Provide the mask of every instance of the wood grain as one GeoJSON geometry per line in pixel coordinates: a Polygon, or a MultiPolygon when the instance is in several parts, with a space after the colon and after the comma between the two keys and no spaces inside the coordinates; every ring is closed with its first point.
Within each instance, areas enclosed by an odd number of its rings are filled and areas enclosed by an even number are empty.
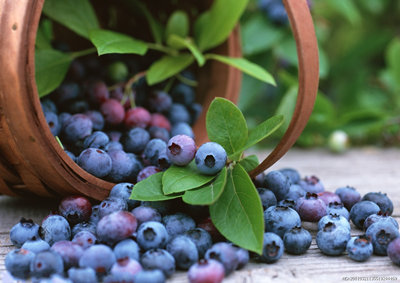
{"type": "MultiPolygon", "coordinates": [[[[379,191],[386,192],[393,202],[395,207],[393,216],[400,221],[400,199],[398,162],[400,158],[400,149],[394,149],[381,150],[374,148],[365,148],[350,151],[343,155],[334,155],[322,150],[292,150],[270,169],[278,169],[286,167],[297,168],[303,176],[314,174],[320,178],[327,190],[332,191],[341,186],[350,185],[355,187],[362,195],[372,191],[379,191]]],[[[392,281],[381,279],[385,276],[393,276],[400,280],[400,272],[399,267],[393,265],[387,256],[372,256],[366,263],[360,263],[350,260],[345,254],[338,257],[331,257],[321,254],[315,243],[316,225],[307,223],[307,229],[311,230],[314,239],[312,245],[305,255],[297,256],[284,254],[278,262],[273,264],[267,264],[252,262],[243,270],[235,272],[223,281],[227,283],[242,282],[248,283],[277,282],[342,282],[344,277],[379,276],[381,281],[392,281]]],[[[22,199],[5,196],[0,196],[0,274],[5,270],[4,259],[7,252],[13,249],[9,240],[8,233],[12,226],[22,217],[31,218],[37,223],[41,223],[42,218],[57,207],[56,201],[22,199]]],[[[173,283],[188,282],[184,272],[178,272],[168,281],[173,283]]],[[[358,235],[363,233],[352,226],[352,235],[358,235]]],[[[262,152],[253,152],[261,157],[266,155],[268,151],[262,152]]]]}

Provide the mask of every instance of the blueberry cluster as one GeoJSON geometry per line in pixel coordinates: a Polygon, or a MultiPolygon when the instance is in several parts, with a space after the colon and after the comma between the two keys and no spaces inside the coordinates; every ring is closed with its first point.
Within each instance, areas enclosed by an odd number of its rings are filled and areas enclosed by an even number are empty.
{"type": "Polygon", "coordinates": [[[255,181],[264,209],[265,230],[264,239],[264,252],[260,259],[267,263],[276,261],[280,258],[284,250],[288,253],[295,254],[304,254],[311,245],[312,237],[310,233],[302,227],[302,221],[318,223],[318,231],[315,238],[318,247],[322,253],[331,256],[338,256],[347,251],[348,256],[355,261],[366,261],[373,253],[379,255],[388,255],[394,263],[400,265],[400,240],[399,226],[396,220],[390,216],[393,211],[393,204],[386,194],[378,192],[371,192],[362,197],[354,188],[348,186],[339,188],[334,192],[325,191],[323,183],[315,176],[301,178],[297,171],[289,168],[273,171],[265,175],[258,175],[255,181]],[[357,237],[351,237],[351,231],[350,220],[357,229],[365,230],[365,234],[357,237]]]}
{"type": "MultiPolygon", "coordinates": [[[[150,88],[143,78],[128,86],[127,76],[132,68],[128,68],[130,61],[124,62],[115,59],[97,59],[91,57],[78,61],[74,61],[64,83],[50,95],[40,102],[47,122],[53,135],[59,137],[68,155],[81,167],[92,175],[115,183],[124,182],[136,183],[154,173],[167,169],[172,163],[181,166],[187,165],[194,157],[197,148],[193,140],[194,136],[191,126],[201,113],[202,106],[195,102],[195,92],[193,87],[181,82],[174,83],[168,93],[159,89],[166,86],[160,83],[156,88],[150,88]],[[125,90],[130,88],[130,94],[125,90]],[[109,65],[104,69],[103,64],[109,65]]],[[[198,153],[196,159],[199,169],[206,174],[216,174],[225,164],[223,148],[215,144],[207,144],[198,153]]],[[[191,82],[195,79],[191,72],[185,70],[180,76],[191,82]]]]}

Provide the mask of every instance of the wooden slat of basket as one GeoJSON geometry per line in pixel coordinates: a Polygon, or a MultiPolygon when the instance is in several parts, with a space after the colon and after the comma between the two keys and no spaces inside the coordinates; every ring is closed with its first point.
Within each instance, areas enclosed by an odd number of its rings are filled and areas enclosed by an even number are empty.
{"type": "Polygon", "coordinates": [[[7,184],[0,176],[0,194],[4,194],[12,196],[17,196],[17,195],[7,184]]]}
{"type": "Polygon", "coordinates": [[[7,182],[11,183],[12,184],[17,184],[21,182],[21,180],[17,174],[13,170],[6,165],[9,164],[0,157],[0,178],[2,178],[7,182]]]}

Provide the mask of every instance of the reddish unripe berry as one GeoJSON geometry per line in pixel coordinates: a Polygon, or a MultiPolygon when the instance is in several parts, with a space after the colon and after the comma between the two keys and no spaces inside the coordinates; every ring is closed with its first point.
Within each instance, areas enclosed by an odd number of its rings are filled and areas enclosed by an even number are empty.
{"type": "Polygon", "coordinates": [[[152,116],[151,117],[150,126],[155,126],[160,128],[164,128],[169,131],[171,130],[171,125],[169,121],[164,115],[158,113],[154,113],[150,115],[152,116]]]}
{"type": "Polygon", "coordinates": [[[101,81],[96,81],[91,83],[90,83],[87,89],[87,95],[90,101],[96,104],[101,104],[107,100],[109,99],[110,95],[107,87],[105,83],[101,81]]]}
{"type": "Polygon", "coordinates": [[[103,115],[105,120],[107,124],[113,125],[117,125],[121,123],[124,119],[125,113],[125,111],[123,107],[118,100],[112,99],[108,99],[108,100],[101,104],[100,110],[103,115]]]}
{"type": "Polygon", "coordinates": [[[327,214],[327,210],[325,202],[323,200],[319,199],[317,194],[311,193],[308,192],[305,197],[299,198],[297,202],[297,206],[296,209],[298,212],[302,220],[307,221],[314,222],[318,222],[321,218],[327,214]]]}
{"type": "Polygon", "coordinates": [[[125,125],[127,128],[131,128],[136,127],[145,128],[150,125],[151,119],[151,114],[145,108],[141,107],[134,107],[136,108],[129,109],[126,113],[124,121],[125,125]]]}
{"type": "Polygon", "coordinates": [[[316,194],[319,196],[317,197],[324,201],[327,206],[330,204],[328,203],[335,203],[333,202],[341,203],[341,201],[340,197],[336,194],[332,192],[326,191],[324,191],[316,194]]]}
{"type": "Polygon", "coordinates": [[[219,262],[215,260],[211,259],[210,260],[202,259],[197,263],[191,266],[188,272],[189,283],[219,283],[224,279],[225,273],[223,265],[219,262]]]}
{"type": "Polygon", "coordinates": [[[87,221],[89,220],[92,211],[92,207],[90,201],[86,198],[82,196],[68,196],[63,199],[60,203],[59,208],[60,215],[66,218],[71,225],[74,225],[80,222],[87,221]]]}
{"type": "Polygon", "coordinates": [[[135,217],[132,213],[125,211],[117,211],[105,216],[101,219],[97,225],[97,236],[99,240],[105,243],[109,244],[113,244],[129,237],[136,231],[137,225],[137,221],[135,217]]]}

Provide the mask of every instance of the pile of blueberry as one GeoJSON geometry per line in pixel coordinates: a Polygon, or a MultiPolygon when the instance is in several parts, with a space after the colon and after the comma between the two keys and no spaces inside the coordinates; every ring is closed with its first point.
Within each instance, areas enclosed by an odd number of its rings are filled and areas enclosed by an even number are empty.
{"type": "Polygon", "coordinates": [[[315,241],[322,253],[331,256],[341,255],[346,251],[348,256],[355,261],[365,261],[373,254],[388,255],[395,264],[400,265],[400,238],[398,222],[390,216],[393,211],[393,204],[386,194],[374,192],[361,196],[353,187],[338,188],[335,193],[326,191],[320,180],[314,176],[302,179],[295,169],[283,169],[258,176],[254,181],[264,208],[265,229],[262,255],[253,254],[226,241],[211,222],[207,206],[191,206],[178,199],[154,202],[140,202],[129,198],[134,185],[129,183],[120,183],[114,186],[108,198],[99,203],[94,203],[81,196],[72,196],[64,198],[59,205],[58,211],[47,216],[40,225],[24,218],[10,230],[10,239],[17,248],[6,256],[5,265],[11,275],[20,279],[32,278],[33,282],[130,282],[141,283],[163,282],[177,270],[188,270],[187,275],[190,282],[201,283],[220,282],[233,271],[244,267],[252,257],[257,262],[275,263],[285,252],[296,255],[305,254],[313,241],[311,233],[302,227],[302,221],[319,223],[315,241]],[[365,231],[364,235],[351,237],[349,220],[359,229],[365,231]]]}
{"type": "MultiPolygon", "coordinates": [[[[172,85],[160,84],[155,88],[150,88],[145,82],[144,78],[138,80],[131,85],[127,85],[128,75],[133,73],[135,68],[129,66],[135,63],[125,59],[121,61],[118,57],[106,57],[100,59],[91,57],[73,61],[66,79],[60,87],[40,102],[47,122],[54,136],[58,136],[68,155],[80,166],[85,170],[95,176],[114,183],[125,182],[130,182],[134,183],[155,172],[161,171],[169,167],[171,162],[166,152],[167,144],[171,137],[178,135],[184,135],[195,138],[191,127],[201,113],[202,106],[195,102],[195,91],[193,87],[176,80],[172,85]],[[161,89],[169,88],[168,93],[161,89]]],[[[180,76],[186,82],[196,82],[193,73],[185,70],[180,76]]]]}

